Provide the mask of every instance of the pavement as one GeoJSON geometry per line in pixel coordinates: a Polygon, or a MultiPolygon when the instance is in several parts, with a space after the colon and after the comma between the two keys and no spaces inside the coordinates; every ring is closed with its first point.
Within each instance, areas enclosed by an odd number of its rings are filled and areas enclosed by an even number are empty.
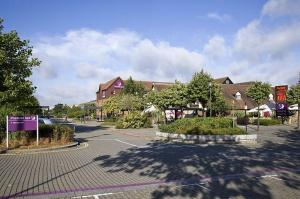
{"type": "MultiPolygon", "coordinates": [[[[86,124],[80,124],[76,126],[76,137],[86,146],[68,150],[45,152],[31,154],[13,155],[0,155],[0,198],[135,198],[224,198],[228,199],[239,198],[255,199],[262,198],[284,198],[295,199],[300,198],[300,132],[289,126],[262,127],[258,133],[258,145],[222,144],[205,144],[201,145],[191,144],[170,143],[156,140],[155,135],[156,129],[135,129],[119,130],[110,127],[100,126],[93,121],[86,124]]],[[[253,126],[249,133],[256,133],[253,126]]]]}

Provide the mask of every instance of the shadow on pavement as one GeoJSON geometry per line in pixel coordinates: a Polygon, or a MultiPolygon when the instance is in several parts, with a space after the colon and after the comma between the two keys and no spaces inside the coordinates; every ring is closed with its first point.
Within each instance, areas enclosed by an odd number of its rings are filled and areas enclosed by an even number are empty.
{"type": "Polygon", "coordinates": [[[239,145],[199,145],[169,144],[151,143],[148,148],[132,148],[119,152],[116,156],[102,155],[94,159],[100,167],[108,168],[110,173],[125,172],[130,174],[137,173],[141,176],[146,176],[164,182],[172,182],[179,185],[190,184],[202,184],[206,178],[205,185],[208,189],[204,189],[197,187],[192,190],[190,186],[177,186],[175,189],[170,186],[163,185],[158,187],[152,194],[152,198],[179,197],[177,196],[199,198],[229,198],[242,197],[251,199],[265,198],[263,199],[273,198],[269,185],[262,178],[254,177],[267,172],[276,170],[285,173],[283,183],[290,188],[297,190],[300,188],[300,182],[291,176],[289,172],[299,174],[300,158],[299,152],[300,146],[300,135],[295,131],[277,130],[276,135],[286,137],[286,144],[277,144],[270,141],[264,143],[262,147],[256,148],[239,145]]]}

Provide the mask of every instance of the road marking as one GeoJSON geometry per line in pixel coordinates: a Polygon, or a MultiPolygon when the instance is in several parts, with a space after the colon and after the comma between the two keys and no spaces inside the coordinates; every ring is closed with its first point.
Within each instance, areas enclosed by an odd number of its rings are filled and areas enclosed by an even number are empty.
{"type": "Polygon", "coordinates": [[[100,194],[90,195],[80,196],[72,197],[73,199],[78,198],[87,198],[92,197],[96,199],[99,199],[99,197],[104,196],[112,195],[117,194],[124,193],[122,192],[118,192],[114,193],[104,193],[100,194]]]}
{"type": "Polygon", "coordinates": [[[176,185],[175,187],[191,186],[198,186],[206,190],[210,191],[210,189],[202,185],[206,183],[192,183],[194,184],[190,184],[176,185]]]}
{"type": "Polygon", "coordinates": [[[282,181],[282,179],[278,178],[277,179],[278,175],[274,174],[276,175],[264,175],[260,177],[265,178],[269,178],[277,180],[282,181]]]}
{"type": "Polygon", "coordinates": [[[94,140],[101,141],[115,141],[125,144],[135,147],[140,148],[146,148],[150,147],[146,145],[144,146],[140,146],[127,142],[117,139],[87,139],[89,140],[96,141],[94,140]]]}

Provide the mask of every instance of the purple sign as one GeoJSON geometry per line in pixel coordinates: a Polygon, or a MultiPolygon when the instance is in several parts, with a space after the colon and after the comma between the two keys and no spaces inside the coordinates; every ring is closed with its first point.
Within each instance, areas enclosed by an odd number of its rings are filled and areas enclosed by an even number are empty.
{"type": "Polygon", "coordinates": [[[8,116],[8,131],[14,132],[17,131],[24,131],[37,130],[37,116],[8,116]]]}
{"type": "Polygon", "coordinates": [[[124,87],[123,83],[120,79],[116,81],[114,85],[114,88],[120,88],[120,89],[124,88],[124,87]]]}
{"type": "Polygon", "coordinates": [[[288,107],[287,103],[276,103],[276,112],[277,116],[287,116],[288,111],[288,107]]]}

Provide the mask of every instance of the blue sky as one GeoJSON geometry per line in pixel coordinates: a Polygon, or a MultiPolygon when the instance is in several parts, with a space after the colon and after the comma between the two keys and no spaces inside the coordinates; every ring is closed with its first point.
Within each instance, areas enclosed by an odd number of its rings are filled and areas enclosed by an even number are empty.
{"type": "Polygon", "coordinates": [[[0,17],[4,18],[5,31],[17,30],[22,38],[29,39],[34,47],[34,56],[38,57],[42,62],[41,66],[34,70],[34,74],[31,79],[38,88],[36,94],[42,105],[52,105],[59,102],[73,104],[94,99],[98,84],[106,81],[116,76],[127,78],[130,74],[135,79],[165,81],[173,81],[177,79],[184,82],[189,81],[193,73],[204,69],[215,77],[230,76],[234,82],[256,80],[267,81],[273,84],[293,84],[297,82],[300,65],[300,6],[300,0],[253,0],[249,1],[239,0],[183,1],[112,1],[54,0],[50,1],[26,0],[21,1],[5,0],[1,2],[0,17]]]}

